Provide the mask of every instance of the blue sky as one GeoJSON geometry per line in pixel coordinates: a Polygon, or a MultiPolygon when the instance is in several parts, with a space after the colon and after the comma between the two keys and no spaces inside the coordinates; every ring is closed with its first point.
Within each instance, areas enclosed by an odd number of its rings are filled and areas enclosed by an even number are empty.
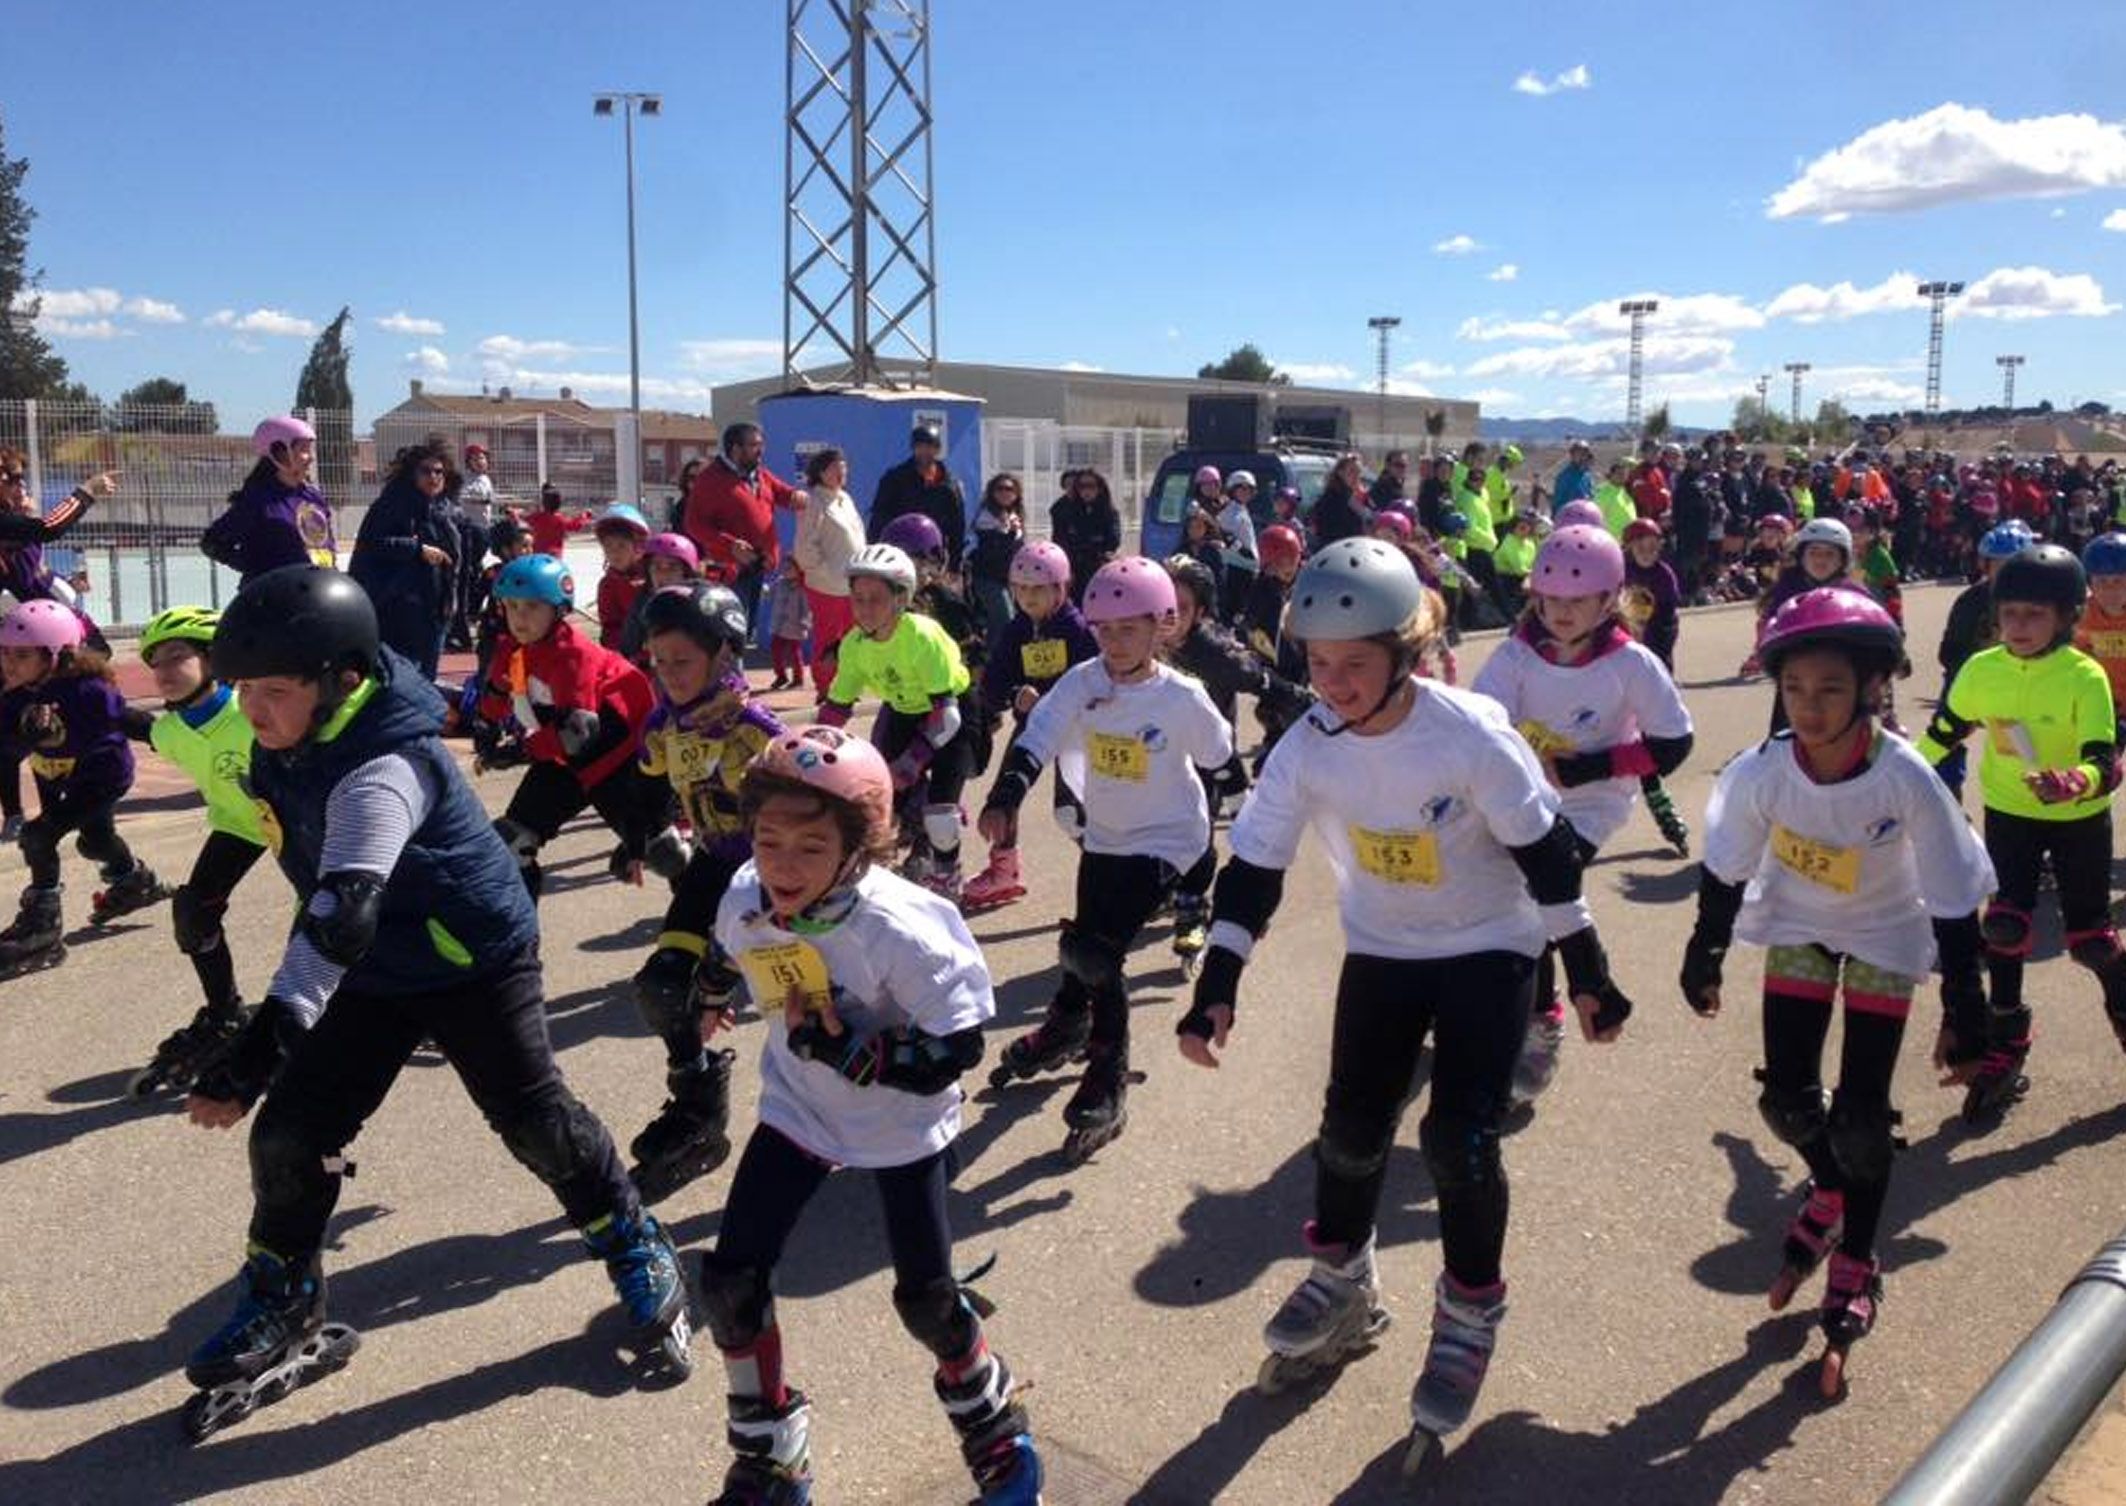
{"type": "MultiPolygon", "coordinates": [[[[1374,369],[1368,315],[1397,313],[1397,384],[1483,400],[1489,413],[1616,416],[1623,408],[1618,298],[1653,293],[1665,302],[1649,331],[1648,394],[1691,422],[1723,417],[1760,372],[1811,361],[1807,400],[1837,392],[1859,408],[1918,401],[1927,327],[1911,279],[1961,277],[1974,292],[1949,329],[1944,393],[1951,404],[1998,397],[1997,353],[2025,354],[2018,397],[2126,403],[2119,349],[2126,298],[2126,129],[2118,120],[2126,6],[2088,1],[2050,10],[1946,0],[1921,9],[1845,3],[1531,5],[1239,0],[933,0],[941,347],[946,358],[1182,375],[1249,339],[1300,378],[1363,387],[1374,369]]],[[[624,402],[627,358],[620,125],[589,112],[599,88],[662,90],[667,114],[638,131],[645,403],[701,410],[711,384],[779,367],[781,322],[783,0],[276,5],[126,6],[11,0],[5,32],[16,64],[1,102],[10,156],[28,156],[46,328],[79,377],[107,396],[151,374],[178,377],[240,425],[290,399],[311,332],[345,302],[356,312],[356,402],[365,419],[403,397],[409,376],[476,390],[482,379],[624,402]]]]}

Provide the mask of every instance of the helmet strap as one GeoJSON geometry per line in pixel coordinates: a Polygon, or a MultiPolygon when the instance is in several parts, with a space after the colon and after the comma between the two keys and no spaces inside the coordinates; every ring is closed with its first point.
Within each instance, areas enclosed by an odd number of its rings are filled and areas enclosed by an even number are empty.
{"type": "Polygon", "coordinates": [[[1371,709],[1361,716],[1342,723],[1329,731],[1328,735],[1337,736],[1363,729],[1386,712],[1407,686],[1414,700],[1415,686],[1411,676],[1412,666],[1399,650],[1393,659],[1393,667],[1387,687],[1371,709]]]}

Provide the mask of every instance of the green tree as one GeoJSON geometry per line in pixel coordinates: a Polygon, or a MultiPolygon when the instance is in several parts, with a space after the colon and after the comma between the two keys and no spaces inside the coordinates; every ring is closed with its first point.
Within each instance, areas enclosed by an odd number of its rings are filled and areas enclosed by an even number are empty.
{"type": "Polygon", "coordinates": [[[1742,441],[1749,443],[1759,443],[1777,439],[1777,420],[1769,411],[1764,400],[1751,394],[1736,399],[1729,426],[1742,441]]]}
{"type": "Polygon", "coordinates": [[[1665,439],[1672,430],[1672,422],[1669,404],[1664,402],[1646,414],[1642,426],[1642,438],[1659,441],[1665,439]]]}
{"type": "Polygon", "coordinates": [[[353,400],[349,376],[350,349],[345,341],[351,311],[345,306],[316,340],[301,374],[295,396],[296,411],[315,410],[313,422],[318,434],[317,473],[320,488],[336,505],[352,502],[359,472],[353,429],[353,400]]]}
{"type": "Polygon", "coordinates": [[[1265,384],[1287,385],[1291,379],[1277,371],[1255,344],[1245,343],[1232,350],[1222,361],[1201,366],[1197,373],[1199,378],[1228,380],[1265,384]]]}
{"type": "Polygon", "coordinates": [[[1445,432],[1447,417],[1444,409],[1433,409],[1426,412],[1423,419],[1423,425],[1427,438],[1426,448],[1428,456],[1436,455],[1438,447],[1438,442],[1445,432]]]}
{"type": "Polygon", "coordinates": [[[27,159],[9,159],[5,153],[4,127],[0,127],[0,400],[67,397],[68,371],[65,360],[53,352],[33,322],[41,306],[35,289],[42,273],[26,270],[29,234],[36,213],[23,195],[22,186],[30,165],[27,159]]]}
{"type": "Polygon", "coordinates": [[[1820,401],[1812,427],[1817,440],[1820,444],[1841,446],[1848,442],[1854,427],[1853,417],[1841,402],[1827,397],[1820,401]]]}
{"type": "Polygon", "coordinates": [[[121,393],[109,411],[110,426],[121,431],[187,434],[210,434],[218,431],[218,415],[212,402],[190,400],[186,384],[169,378],[155,376],[121,393]]]}

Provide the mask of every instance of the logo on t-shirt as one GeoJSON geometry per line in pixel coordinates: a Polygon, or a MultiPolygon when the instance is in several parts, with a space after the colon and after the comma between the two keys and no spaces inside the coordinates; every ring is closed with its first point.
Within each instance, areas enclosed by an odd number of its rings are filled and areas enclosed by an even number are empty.
{"type": "Polygon", "coordinates": [[[1901,822],[1896,817],[1883,817],[1869,824],[1866,829],[1866,836],[1870,846],[1882,846],[1889,842],[1900,832],[1901,822]]]}

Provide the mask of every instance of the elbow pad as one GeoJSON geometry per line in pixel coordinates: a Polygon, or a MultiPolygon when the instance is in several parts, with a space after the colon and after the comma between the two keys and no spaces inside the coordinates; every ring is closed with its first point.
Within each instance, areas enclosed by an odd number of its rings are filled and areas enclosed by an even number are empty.
{"type": "Polygon", "coordinates": [[[979,1063],[986,1047],[980,1028],[968,1028],[940,1038],[910,1026],[905,1032],[892,1032],[880,1038],[882,1050],[878,1084],[919,1096],[927,1096],[942,1092],[979,1063]]]}
{"type": "Polygon", "coordinates": [[[1584,864],[1579,837],[1566,817],[1559,815],[1546,835],[1532,843],[1508,850],[1521,871],[1531,896],[1539,906],[1570,905],[1581,899],[1581,875],[1584,864]]]}
{"type": "Polygon", "coordinates": [[[1229,930],[1224,938],[1213,937],[1245,960],[1246,950],[1232,944],[1240,939],[1229,934],[1236,927],[1250,942],[1264,934],[1281,900],[1285,877],[1284,871],[1258,866],[1236,856],[1228,860],[1216,883],[1212,913],[1214,929],[1224,923],[1229,930]]]}
{"type": "Polygon", "coordinates": [[[352,968],[369,952],[377,937],[385,885],[383,876],[356,869],[327,874],[303,911],[299,928],[326,961],[342,968],[352,968]]]}
{"type": "Polygon", "coordinates": [[[1014,744],[1007,755],[1003,767],[993,785],[985,805],[986,809],[1001,809],[1016,813],[1042,770],[1042,762],[1021,745],[1014,744]]]}
{"type": "Polygon", "coordinates": [[[962,725],[962,714],[956,699],[948,696],[933,697],[932,709],[921,721],[921,735],[933,750],[941,749],[957,735],[962,725]]]}

